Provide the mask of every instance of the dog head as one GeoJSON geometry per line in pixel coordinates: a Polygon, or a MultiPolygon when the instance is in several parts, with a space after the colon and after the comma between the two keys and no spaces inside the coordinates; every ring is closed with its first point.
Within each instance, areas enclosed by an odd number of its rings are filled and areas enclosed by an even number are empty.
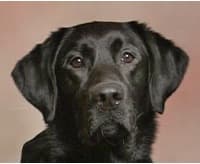
{"type": "Polygon", "coordinates": [[[177,89],[184,75],[188,62],[188,58],[184,51],[174,45],[171,41],[166,39],[158,33],[152,31],[143,24],[135,22],[120,23],[102,22],[95,22],[68,28],[63,28],[54,33],[43,43],[38,45],[26,56],[18,62],[12,73],[17,86],[27,100],[40,110],[44,117],[46,123],[52,123],[56,119],[62,119],[66,116],[68,124],[74,125],[78,128],[79,136],[82,140],[88,141],[95,140],[95,142],[103,139],[107,141],[120,140],[131,133],[140,115],[153,111],[161,113],[163,112],[166,99],[177,89]]]}

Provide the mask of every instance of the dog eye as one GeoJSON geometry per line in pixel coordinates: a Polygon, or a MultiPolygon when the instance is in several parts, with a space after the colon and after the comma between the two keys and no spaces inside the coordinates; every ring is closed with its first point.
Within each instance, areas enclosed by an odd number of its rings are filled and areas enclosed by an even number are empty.
{"type": "Polygon", "coordinates": [[[123,54],[121,58],[121,61],[124,63],[130,63],[136,58],[131,54],[132,53],[127,52],[123,53],[123,54]]]}
{"type": "Polygon", "coordinates": [[[83,60],[81,57],[76,57],[72,59],[70,63],[70,65],[74,68],[79,68],[83,66],[84,65],[83,60]]]}

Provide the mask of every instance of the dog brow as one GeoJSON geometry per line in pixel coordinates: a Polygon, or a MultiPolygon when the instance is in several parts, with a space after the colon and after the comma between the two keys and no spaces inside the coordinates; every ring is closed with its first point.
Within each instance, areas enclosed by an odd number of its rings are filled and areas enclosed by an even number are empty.
{"type": "Polygon", "coordinates": [[[112,42],[110,46],[111,51],[112,53],[116,53],[119,52],[119,51],[121,48],[123,44],[123,40],[122,42],[121,38],[115,38],[112,42]]]}

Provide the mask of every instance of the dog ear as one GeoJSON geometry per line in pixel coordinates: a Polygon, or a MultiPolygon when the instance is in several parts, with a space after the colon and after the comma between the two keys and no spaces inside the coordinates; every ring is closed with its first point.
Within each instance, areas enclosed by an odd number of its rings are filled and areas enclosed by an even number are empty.
{"type": "Polygon", "coordinates": [[[57,90],[55,72],[55,67],[56,59],[62,39],[65,34],[66,30],[65,28],[61,28],[56,32],[52,33],[50,37],[41,44],[36,45],[36,47],[27,55],[20,60],[16,65],[12,72],[12,76],[18,88],[26,99],[37,108],[43,115],[45,122],[47,123],[53,120],[55,113],[56,104],[57,100],[57,90]]]}
{"type": "Polygon", "coordinates": [[[165,38],[160,34],[155,32],[150,29],[144,24],[134,21],[129,23],[131,27],[139,36],[144,43],[149,55],[149,90],[150,98],[153,110],[160,113],[163,113],[166,99],[177,89],[181,82],[185,73],[188,63],[189,59],[185,52],[174,44],[173,42],[165,38]]]}
{"type": "Polygon", "coordinates": [[[165,38],[159,34],[155,32],[150,31],[150,40],[147,40],[149,47],[151,51],[150,60],[150,70],[149,89],[150,97],[152,105],[154,111],[161,113],[163,113],[166,99],[177,89],[181,82],[184,76],[188,63],[189,58],[188,57],[184,51],[178,47],[171,41],[165,38]]]}

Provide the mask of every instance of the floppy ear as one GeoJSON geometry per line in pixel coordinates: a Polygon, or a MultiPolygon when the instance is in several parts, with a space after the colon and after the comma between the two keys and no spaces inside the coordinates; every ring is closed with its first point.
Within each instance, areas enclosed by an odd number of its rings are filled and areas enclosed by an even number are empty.
{"type": "Polygon", "coordinates": [[[166,99],[177,89],[181,82],[184,76],[188,63],[189,59],[185,52],[174,44],[173,42],[163,37],[162,35],[152,31],[150,29],[146,29],[146,36],[145,40],[148,47],[149,53],[149,57],[150,61],[149,66],[149,90],[152,107],[154,111],[161,113],[163,113],[166,99]]]}
{"type": "Polygon", "coordinates": [[[132,21],[134,22],[129,22],[133,28],[136,33],[140,36],[146,47],[149,55],[149,90],[150,98],[153,110],[160,113],[163,113],[166,99],[177,89],[182,80],[186,70],[188,63],[189,59],[185,52],[181,49],[179,47],[175,46],[173,42],[163,37],[162,35],[151,30],[144,24],[132,21]]]}
{"type": "Polygon", "coordinates": [[[176,46],[175,46],[173,42],[164,38],[164,37],[157,33],[150,31],[151,39],[147,41],[150,47],[151,52],[150,61],[150,74],[149,89],[152,106],[154,111],[161,113],[163,113],[164,109],[164,105],[167,98],[177,89],[181,82],[184,76],[188,63],[189,58],[183,50],[176,46]]]}
{"type": "Polygon", "coordinates": [[[50,37],[41,44],[36,45],[36,47],[27,55],[20,60],[16,65],[12,72],[12,76],[18,88],[26,99],[37,108],[43,115],[45,122],[47,123],[53,120],[55,113],[56,104],[57,100],[57,90],[55,72],[55,67],[56,57],[63,37],[67,29],[62,28],[56,32],[52,33],[50,37]]]}

